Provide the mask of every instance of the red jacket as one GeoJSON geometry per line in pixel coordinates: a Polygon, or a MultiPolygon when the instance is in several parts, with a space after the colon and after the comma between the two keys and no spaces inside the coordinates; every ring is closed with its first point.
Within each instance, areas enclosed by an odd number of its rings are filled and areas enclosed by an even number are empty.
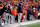
{"type": "Polygon", "coordinates": [[[2,14],[2,21],[4,21],[3,16],[2,14]]]}
{"type": "Polygon", "coordinates": [[[0,5],[0,7],[3,7],[3,5],[0,5]]]}
{"type": "Polygon", "coordinates": [[[26,16],[27,14],[27,10],[25,9],[23,9],[23,12],[26,16]]]}
{"type": "Polygon", "coordinates": [[[12,9],[11,12],[11,14],[15,15],[13,16],[18,15],[17,9],[12,9]]]}
{"type": "Polygon", "coordinates": [[[35,18],[37,18],[37,10],[35,10],[34,15],[35,18]]]}
{"type": "Polygon", "coordinates": [[[36,5],[36,8],[38,8],[38,5],[36,5]]]}

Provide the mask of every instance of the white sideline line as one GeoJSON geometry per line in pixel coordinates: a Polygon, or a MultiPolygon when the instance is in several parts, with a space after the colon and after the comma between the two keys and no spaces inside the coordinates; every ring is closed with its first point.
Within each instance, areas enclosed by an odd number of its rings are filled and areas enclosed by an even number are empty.
{"type": "Polygon", "coordinates": [[[36,21],[32,21],[21,23],[21,25],[26,25],[36,23],[40,22],[40,20],[34,20],[36,21]]]}
{"type": "Polygon", "coordinates": [[[20,25],[18,25],[18,23],[13,24],[9,24],[3,27],[15,27],[22,25],[26,25],[36,23],[40,22],[40,20],[34,20],[36,21],[31,21],[25,22],[21,22],[20,25]]]}

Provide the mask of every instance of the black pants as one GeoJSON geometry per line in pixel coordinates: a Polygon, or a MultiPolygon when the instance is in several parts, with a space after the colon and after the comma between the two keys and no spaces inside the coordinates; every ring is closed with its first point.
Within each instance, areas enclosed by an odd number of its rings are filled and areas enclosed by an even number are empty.
{"type": "Polygon", "coordinates": [[[40,19],[40,16],[38,16],[38,19],[40,19]]]}
{"type": "Polygon", "coordinates": [[[18,15],[16,15],[15,21],[19,22],[18,21],[18,15]]]}
{"type": "Polygon", "coordinates": [[[4,22],[5,24],[5,19],[4,22]]]}
{"type": "Polygon", "coordinates": [[[29,15],[27,15],[27,20],[31,20],[29,18],[29,15]]]}

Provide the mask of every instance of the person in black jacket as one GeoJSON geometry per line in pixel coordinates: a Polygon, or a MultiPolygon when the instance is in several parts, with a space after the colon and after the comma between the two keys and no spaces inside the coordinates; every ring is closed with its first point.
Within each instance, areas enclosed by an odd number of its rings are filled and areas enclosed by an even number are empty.
{"type": "Polygon", "coordinates": [[[34,11],[32,10],[30,10],[30,20],[34,20],[34,11]]]}
{"type": "Polygon", "coordinates": [[[18,13],[22,13],[23,12],[22,9],[22,2],[20,2],[17,7],[18,13]]]}
{"type": "Polygon", "coordinates": [[[27,11],[27,20],[31,20],[29,19],[30,15],[29,17],[29,12],[30,12],[28,8],[27,11]]]}
{"type": "Polygon", "coordinates": [[[11,13],[10,6],[8,6],[8,8],[6,12],[6,19],[7,17],[6,23],[12,23],[8,20],[11,19],[11,13]]]}
{"type": "Polygon", "coordinates": [[[37,10],[39,11],[40,9],[40,3],[39,1],[38,8],[37,10]]]}
{"type": "Polygon", "coordinates": [[[18,23],[20,23],[22,15],[23,10],[22,9],[22,2],[20,2],[17,7],[18,13],[18,23]]]}
{"type": "MultiPolygon", "coordinates": [[[[5,11],[6,10],[6,6],[4,4],[4,7],[0,7],[0,26],[2,26],[1,24],[2,20],[1,22],[2,16],[2,15],[5,11]]],[[[2,2],[0,0],[0,6],[2,6],[2,2]]]]}

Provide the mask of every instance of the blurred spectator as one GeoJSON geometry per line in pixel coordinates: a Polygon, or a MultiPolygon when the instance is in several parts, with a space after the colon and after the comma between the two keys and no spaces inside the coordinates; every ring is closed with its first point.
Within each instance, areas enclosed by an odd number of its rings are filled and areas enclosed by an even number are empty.
{"type": "Polygon", "coordinates": [[[34,20],[34,16],[36,20],[37,18],[38,20],[37,16],[37,12],[38,14],[40,11],[40,1],[37,1],[33,0],[35,1],[30,0],[32,1],[28,0],[27,1],[26,3],[25,0],[22,2],[20,0],[20,2],[17,0],[18,1],[13,0],[15,1],[10,0],[12,1],[8,0],[5,0],[7,1],[3,1],[1,2],[0,0],[0,22],[1,20],[1,16],[3,15],[2,19],[4,19],[4,22],[7,23],[13,23],[17,21],[19,24],[21,20],[22,21],[24,20],[22,19],[29,20],[34,20]]]}
{"type": "Polygon", "coordinates": [[[22,7],[22,3],[21,1],[18,5],[17,9],[18,11],[18,23],[20,24],[22,13],[23,12],[22,7]]]}
{"type": "Polygon", "coordinates": [[[40,3],[39,1],[38,10],[39,12],[40,7],[40,3]]]}
{"type": "Polygon", "coordinates": [[[2,4],[2,2],[0,1],[0,26],[2,26],[1,23],[3,23],[1,20],[2,19],[2,15],[5,11],[6,10],[6,6],[3,7],[2,4]]]}
{"type": "Polygon", "coordinates": [[[34,20],[34,11],[32,10],[30,10],[30,20],[34,20]]]}
{"type": "Polygon", "coordinates": [[[29,16],[30,18],[29,13],[29,9],[27,9],[27,20],[30,20],[29,16]]]}

